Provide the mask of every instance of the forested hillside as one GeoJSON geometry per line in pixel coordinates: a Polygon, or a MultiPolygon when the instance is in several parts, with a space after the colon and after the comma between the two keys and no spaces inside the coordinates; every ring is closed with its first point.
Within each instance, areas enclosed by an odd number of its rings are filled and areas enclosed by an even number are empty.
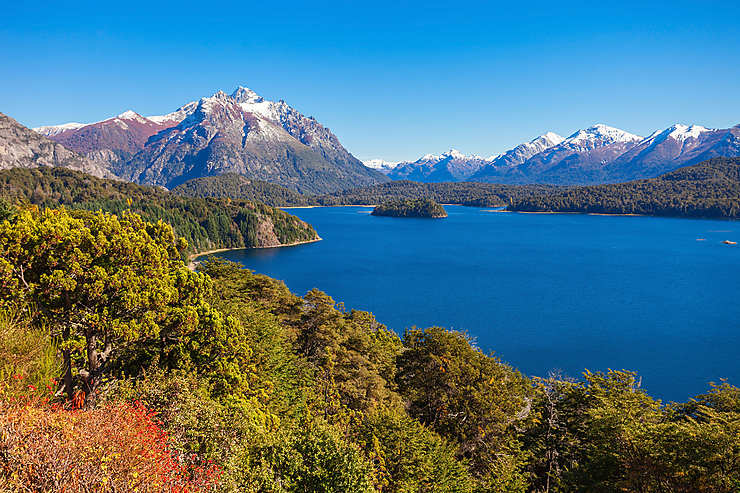
{"type": "Polygon", "coordinates": [[[127,210],[140,214],[148,221],[163,221],[173,226],[177,235],[187,240],[189,253],[221,248],[264,247],[313,240],[319,237],[311,226],[281,210],[256,202],[184,197],[170,192],[162,188],[141,186],[120,181],[101,179],[82,173],[61,168],[39,168],[35,169],[13,169],[0,171],[0,199],[10,203],[25,203],[46,207],[57,207],[61,205],[75,209],[98,210],[119,214],[127,210]]]}
{"type": "Polygon", "coordinates": [[[542,211],[655,215],[664,216],[732,218],[740,217],[740,158],[714,158],[696,165],[682,168],[656,178],[609,185],[574,187],[558,191],[542,192],[518,196],[513,199],[508,209],[516,211],[542,211]]]}
{"type": "Polygon", "coordinates": [[[708,386],[707,392],[685,403],[663,404],[642,390],[639,377],[631,371],[586,372],[580,380],[559,376],[530,377],[477,348],[466,334],[437,327],[408,329],[398,335],[368,313],[346,309],[318,289],[297,297],[281,282],[218,259],[205,263],[199,273],[188,270],[178,252],[176,235],[168,225],[148,223],[135,214],[112,215],[81,210],[25,208],[8,209],[0,225],[0,485],[3,491],[173,491],[397,493],[626,491],[731,493],[740,487],[740,389],[727,383],[708,386]]]}
{"type": "Polygon", "coordinates": [[[740,158],[714,158],[696,165],[682,168],[656,178],[616,184],[578,187],[560,187],[541,185],[520,186],[463,182],[457,183],[420,183],[408,181],[396,181],[324,195],[302,196],[281,187],[248,180],[238,177],[219,177],[215,179],[193,180],[175,190],[190,196],[216,196],[238,198],[255,198],[276,206],[305,205],[355,205],[378,204],[391,200],[430,199],[440,203],[484,207],[508,206],[510,210],[522,211],[586,212],[597,213],[623,213],[685,217],[711,217],[734,218],[740,216],[740,180],[738,176],[740,158]]]}
{"type": "Polygon", "coordinates": [[[527,195],[535,191],[546,192],[557,187],[536,185],[528,186],[520,186],[466,182],[454,183],[421,183],[409,181],[395,181],[388,183],[380,184],[326,195],[316,196],[314,200],[320,205],[378,204],[388,200],[399,199],[415,199],[422,198],[431,199],[439,203],[490,207],[507,205],[514,198],[527,195]]]}
{"type": "Polygon", "coordinates": [[[359,205],[378,204],[390,200],[431,199],[441,203],[482,206],[501,206],[509,204],[510,199],[534,192],[542,192],[558,189],[551,186],[517,186],[466,182],[458,183],[422,183],[411,181],[395,181],[323,195],[302,195],[280,186],[249,179],[232,174],[215,177],[193,179],[177,187],[173,191],[180,194],[193,197],[216,197],[236,199],[257,200],[273,206],[294,206],[317,205],[325,206],[342,205],[359,205]]]}
{"type": "Polygon", "coordinates": [[[249,178],[236,174],[227,174],[223,175],[192,179],[172,189],[173,193],[191,197],[200,197],[227,198],[260,202],[276,207],[309,205],[309,197],[279,185],[249,178]]]}

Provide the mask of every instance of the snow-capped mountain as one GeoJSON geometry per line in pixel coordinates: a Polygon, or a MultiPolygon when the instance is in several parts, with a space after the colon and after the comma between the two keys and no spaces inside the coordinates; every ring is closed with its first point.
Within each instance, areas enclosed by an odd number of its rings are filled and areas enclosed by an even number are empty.
{"type": "Polygon", "coordinates": [[[173,112],[164,115],[146,116],[147,119],[161,125],[168,127],[174,126],[179,123],[195,111],[198,103],[196,101],[192,101],[179,108],[173,112]]]}
{"type": "Polygon", "coordinates": [[[710,129],[697,125],[674,124],[664,130],[655,132],[627,151],[605,167],[606,180],[612,182],[626,179],[649,178],[671,171],[682,166],[694,164],[710,158],[719,156],[730,157],[740,156],[740,127],[735,127],[728,129],[710,129]]]}
{"type": "Polygon", "coordinates": [[[363,161],[363,164],[367,167],[378,171],[382,173],[386,174],[396,167],[400,163],[398,162],[388,161],[380,159],[371,159],[363,161]]]}
{"type": "Polygon", "coordinates": [[[89,124],[75,122],[66,123],[66,124],[47,126],[38,127],[31,129],[47,137],[50,137],[69,130],[74,130],[85,126],[89,124]]]}
{"type": "Polygon", "coordinates": [[[533,156],[563,142],[564,138],[553,132],[548,132],[539,136],[528,142],[523,143],[504,153],[489,159],[490,162],[482,168],[471,177],[471,181],[487,181],[487,177],[493,177],[498,176],[501,172],[510,173],[511,169],[525,162],[533,156]]]}
{"type": "Polygon", "coordinates": [[[585,129],[578,130],[560,143],[532,157],[520,166],[523,174],[528,177],[525,181],[530,183],[537,182],[560,184],[587,183],[596,183],[602,180],[604,166],[618,157],[642,140],[641,137],[622,130],[602,124],[597,124],[585,129]]]}
{"type": "Polygon", "coordinates": [[[563,141],[562,137],[552,132],[548,132],[528,142],[523,143],[504,153],[487,157],[476,155],[467,155],[454,149],[439,155],[428,154],[413,162],[403,162],[396,164],[388,174],[392,179],[405,179],[428,182],[472,180],[470,181],[486,181],[489,176],[497,176],[503,172],[510,173],[512,168],[524,163],[527,159],[563,141]]]}
{"type": "Polygon", "coordinates": [[[119,168],[125,167],[126,162],[136,153],[142,149],[150,137],[165,129],[175,125],[186,115],[181,111],[158,117],[146,118],[130,109],[112,118],[88,124],[73,123],[35,128],[35,131],[50,138],[55,141],[100,163],[116,174],[119,168]]]}
{"type": "Polygon", "coordinates": [[[298,191],[319,192],[335,191],[392,179],[406,179],[424,182],[469,181],[508,183],[595,184],[651,177],[716,156],[740,157],[740,126],[727,129],[711,129],[698,125],[676,124],[645,137],[599,123],[574,132],[565,139],[551,131],[502,153],[488,157],[465,154],[454,149],[441,154],[427,154],[412,162],[395,163],[379,160],[359,161],[345,149],[331,131],[311,117],[306,117],[283,101],[268,101],[247,87],[239,87],[231,95],[221,92],[186,104],[171,113],[146,117],[130,110],[108,119],[87,124],[73,122],[61,125],[40,127],[34,130],[100,164],[107,170],[122,178],[143,183],[173,186],[195,177],[234,173],[283,185],[298,191]]]}
{"type": "Polygon", "coordinates": [[[490,158],[486,158],[476,155],[466,155],[454,149],[452,149],[440,155],[427,154],[415,161],[398,163],[394,168],[387,173],[389,177],[395,180],[407,180],[428,182],[462,181],[469,178],[488,163],[490,158]]]}
{"type": "MultiPolygon", "coordinates": [[[[556,134],[549,132],[500,155],[485,159],[483,163],[479,164],[480,157],[470,157],[479,169],[469,176],[447,174],[446,179],[515,184],[538,183],[560,184],[565,185],[606,183],[654,177],[682,166],[694,164],[716,156],[735,157],[740,155],[740,126],[727,129],[709,129],[699,125],[688,125],[676,124],[664,130],[657,131],[645,138],[620,129],[601,124],[597,124],[590,127],[578,130],[564,139],[556,134]]],[[[426,182],[437,168],[423,159],[403,166],[399,165],[389,176],[395,179],[403,178],[426,182]],[[399,176],[401,170],[409,170],[405,176],[399,176]]],[[[441,160],[441,156],[425,156],[425,158],[441,160]]],[[[434,181],[443,181],[446,175],[438,173],[442,178],[434,181]]]]}
{"type": "Polygon", "coordinates": [[[36,130],[69,147],[107,164],[117,176],[128,180],[171,187],[192,178],[229,173],[235,173],[280,184],[299,191],[322,192],[339,190],[388,180],[383,175],[364,166],[341,145],[334,134],[311,117],[306,117],[282,101],[267,101],[249,88],[240,87],[230,95],[220,91],[213,95],[185,105],[170,114],[147,117],[129,111],[110,119],[82,126],[41,127],[36,130]]]}
{"type": "Polygon", "coordinates": [[[623,130],[612,127],[602,124],[597,124],[585,129],[578,130],[558,145],[581,152],[592,150],[596,148],[603,147],[615,144],[630,144],[642,140],[642,137],[630,133],[623,130]]]}
{"type": "Polygon", "coordinates": [[[81,123],[73,122],[57,125],[44,126],[33,128],[34,131],[48,137],[56,136],[62,133],[68,132],[67,136],[73,135],[74,131],[88,127],[97,127],[109,125],[116,125],[125,129],[129,123],[133,122],[146,125],[157,125],[163,128],[168,128],[177,124],[193,112],[198,102],[190,102],[171,113],[163,115],[147,116],[145,117],[131,110],[128,110],[112,118],[92,123],[81,123]]]}

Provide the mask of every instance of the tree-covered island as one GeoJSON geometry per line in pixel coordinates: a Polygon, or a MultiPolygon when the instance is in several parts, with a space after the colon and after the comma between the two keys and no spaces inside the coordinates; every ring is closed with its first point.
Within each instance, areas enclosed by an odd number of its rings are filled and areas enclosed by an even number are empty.
{"type": "Polygon", "coordinates": [[[378,216],[405,217],[428,218],[443,218],[447,217],[447,213],[443,207],[432,199],[422,199],[406,200],[401,199],[397,200],[389,200],[375,207],[371,214],[378,216]]]}

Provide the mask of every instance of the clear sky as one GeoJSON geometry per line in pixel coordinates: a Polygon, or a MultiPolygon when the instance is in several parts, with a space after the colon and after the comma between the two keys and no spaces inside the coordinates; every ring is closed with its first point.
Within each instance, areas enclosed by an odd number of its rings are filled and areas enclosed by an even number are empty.
{"type": "Polygon", "coordinates": [[[243,1],[237,3],[211,2],[5,2],[0,19],[0,110],[28,126],[100,120],[131,109],[143,114],[161,114],[220,89],[230,93],[238,84],[250,87],[268,99],[282,99],[328,126],[356,157],[401,160],[455,148],[467,153],[492,155],[549,130],[565,135],[595,123],[608,124],[642,135],[678,122],[725,128],[740,123],[740,2],[695,0],[690,2],[570,1],[446,2],[424,1],[325,2],[243,1]]]}

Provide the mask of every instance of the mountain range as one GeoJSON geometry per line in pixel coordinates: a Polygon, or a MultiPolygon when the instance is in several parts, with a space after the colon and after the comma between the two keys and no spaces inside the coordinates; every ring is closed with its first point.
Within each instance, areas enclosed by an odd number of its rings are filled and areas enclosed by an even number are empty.
{"type": "Polygon", "coordinates": [[[657,131],[645,138],[602,124],[598,124],[577,131],[566,138],[549,132],[504,153],[486,158],[476,155],[466,155],[455,150],[438,155],[427,154],[414,162],[386,163],[373,166],[394,180],[410,180],[424,182],[469,181],[514,184],[536,183],[566,185],[608,183],[654,177],[669,171],[719,156],[732,157],[740,156],[740,125],[727,129],[709,129],[696,125],[691,126],[676,124],[664,130],[657,131]]]}
{"type": "Polygon", "coordinates": [[[676,124],[643,137],[601,123],[579,130],[565,138],[552,132],[548,132],[503,153],[487,157],[464,154],[454,149],[441,154],[427,154],[414,161],[395,163],[379,160],[361,162],[342,146],[337,137],[314,118],[305,116],[283,101],[268,101],[247,87],[240,87],[230,94],[220,92],[185,104],[171,113],[146,117],[129,109],[114,117],[88,124],[72,123],[34,128],[37,137],[30,136],[28,129],[16,131],[11,141],[0,141],[1,166],[61,165],[127,181],[173,188],[195,178],[228,175],[278,184],[301,193],[315,194],[328,193],[395,180],[426,182],[468,181],[510,184],[533,184],[581,185],[618,182],[652,177],[717,156],[731,157],[740,156],[740,126],[724,129],[710,129],[697,125],[676,124]]]}
{"type": "Polygon", "coordinates": [[[279,184],[300,192],[316,193],[341,190],[389,180],[384,175],[366,167],[343,147],[335,135],[312,117],[306,117],[283,101],[274,102],[266,100],[248,88],[239,87],[230,95],[220,91],[211,96],[187,103],[170,114],[146,117],[130,110],[112,118],[89,124],[71,123],[35,128],[36,132],[98,163],[115,176],[128,181],[171,188],[193,178],[231,173],[279,184]]]}

